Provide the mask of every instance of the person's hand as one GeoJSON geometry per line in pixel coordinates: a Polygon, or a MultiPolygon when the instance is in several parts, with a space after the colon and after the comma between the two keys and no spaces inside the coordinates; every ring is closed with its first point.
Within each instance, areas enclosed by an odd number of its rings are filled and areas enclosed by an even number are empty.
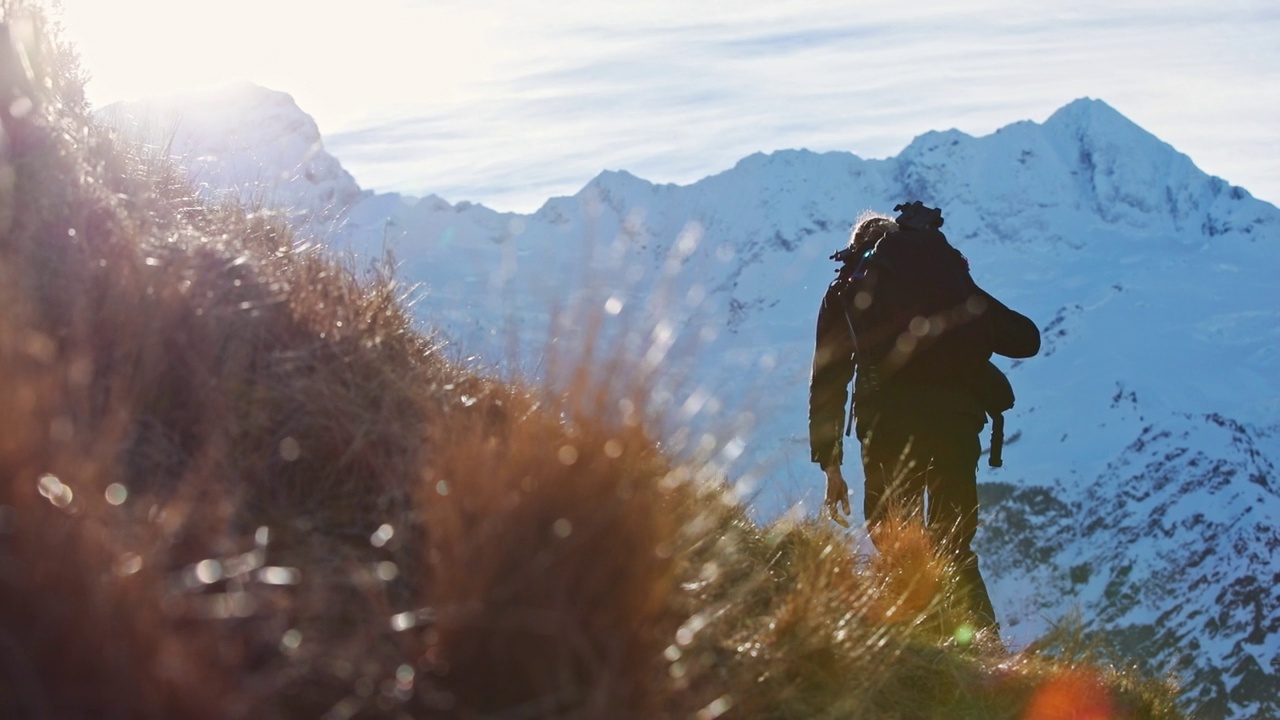
{"type": "Polygon", "coordinates": [[[843,515],[851,515],[851,510],[848,495],[848,486],[844,479],[839,464],[824,469],[827,479],[826,495],[824,503],[833,521],[847,529],[850,525],[843,515]]]}

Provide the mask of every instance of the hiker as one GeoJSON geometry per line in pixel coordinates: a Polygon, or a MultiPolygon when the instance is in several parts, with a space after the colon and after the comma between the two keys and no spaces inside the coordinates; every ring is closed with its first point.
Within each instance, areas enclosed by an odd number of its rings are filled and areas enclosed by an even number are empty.
{"type": "MultiPolygon", "coordinates": [[[[942,214],[917,202],[895,208],[903,211],[896,220],[874,213],[865,214],[856,225],[847,249],[831,256],[845,263],[828,289],[819,310],[811,380],[809,427],[812,459],[827,477],[825,505],[834,521],[849,526],[842,515],[850,512],[847,484],[842,474],[843,434],[852,431],[860,443],[865,482],[864,513],[873,544],[877,527],[893,510],[923,518],[936,544],[950,554],[959,572],[960,590],[980,624],[998,631],[995,614],[971,544],[977,528],[976,467],[981,454],[980,435],[989,408],[994,417],[1012,405],[1012,391],[1002,373],[989,362],[992,353],[1017,358],[1031,357],[1039,351],[1040,333],[1031,319],[1013,311],[974,284],[965,258],[941,234],[942,214]],[[852,414],[845,430],[845,407],[850,381],[854,381],[852,414]],[[991,393],[1008,398],[989,399],[991,393]]],[[[998,465],[998,438],[993,440],[991,465],[998,465]]]]}

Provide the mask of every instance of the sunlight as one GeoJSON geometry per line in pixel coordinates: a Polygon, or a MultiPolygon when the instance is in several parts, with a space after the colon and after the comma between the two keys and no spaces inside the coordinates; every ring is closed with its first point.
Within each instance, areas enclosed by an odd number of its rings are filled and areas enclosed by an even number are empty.
{"type": "Polygon", "coordinates": [[[75,45],[90,76],[88,95],[95,105],[206,88],[244,80],[291,93],[303,105],[336,126],[367,117],[367,108],[377,100],[383,112],[388,111],[384,97],[395,97],[403,107],[457,101],[490,74],[501,44],[492,36],[501,29],[500,16],[442,2],[423,7],[399,0],[367,0],[359,4],[310,3],[303,0],[226,0],[216,3],[193,0],[128,0],[116,4],[96,0],[62,0],[65,37],[75,45]]]}

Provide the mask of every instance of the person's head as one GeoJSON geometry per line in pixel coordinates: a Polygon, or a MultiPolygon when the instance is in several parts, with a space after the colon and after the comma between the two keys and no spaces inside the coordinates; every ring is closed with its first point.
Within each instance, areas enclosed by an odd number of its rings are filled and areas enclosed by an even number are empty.
{"type": "Polygon", "coordinates": [[[849,245],[856,253],[872,246],[886,235],[898,230],[898,225],[892,218],[868,209],[860,215],[851,234],[849,245]]]}

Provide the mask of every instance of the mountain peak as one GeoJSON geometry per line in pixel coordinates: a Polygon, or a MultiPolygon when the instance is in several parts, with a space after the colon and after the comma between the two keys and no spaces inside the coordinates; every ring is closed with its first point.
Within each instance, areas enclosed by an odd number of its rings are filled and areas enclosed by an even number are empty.
{"type": "Polygon", "coordinates": [[[931,149],[939,146],[950,145],[957,145],[964,142],[974,140],[973,136],[953,128],[947,130],[939,131],[933,130],[927,131],[915,137],[908,145],[903,154],[908,155],[917,153],[924,149],[931,149]]]}
{"type": "Polygon", "coordinates": [[[1101,100],[1085,97],[1073,101],[1057,110],[1045,121],[1044,126],[1047,130],[1062,128],[1069,128],[1093,135],[1103,134],[1117,136],[1127,139],[1140,136],[1147,142],[1153,141],[1166,147],[1170,147],[1145,130],[1107,103],[1101,100]]]}
{"type": "Polygon", "coordinates": [[[204,194],[235,195],[241,202],[258,203],[298,216],[303,222],[330,223],[364,194],[352,176],[325,150],[317,123],[287,93],[243,81],[221,86],[152,99],[109,105],[97,113],[100,119],[136,139],[166,146],[179,158],[197,189],[204,194]]]}
{"type": "Polygon", "coordinates": [[[237,103],[242,107],[270,103],[299,107],[290,93],[266,87],[247,80],[239,80],[201,91],[194,91],[184,94],[190,99],[208,102],[230,102],[237,103]]]}
{"type": "Polygon", "coordinates": [[[1099,113],[1122,117],[1124,116],[1109,104],[1103,100],[1086,96],[1071,101],[1058,110],[1053,114],[1074,113],[1099,113]]]}

